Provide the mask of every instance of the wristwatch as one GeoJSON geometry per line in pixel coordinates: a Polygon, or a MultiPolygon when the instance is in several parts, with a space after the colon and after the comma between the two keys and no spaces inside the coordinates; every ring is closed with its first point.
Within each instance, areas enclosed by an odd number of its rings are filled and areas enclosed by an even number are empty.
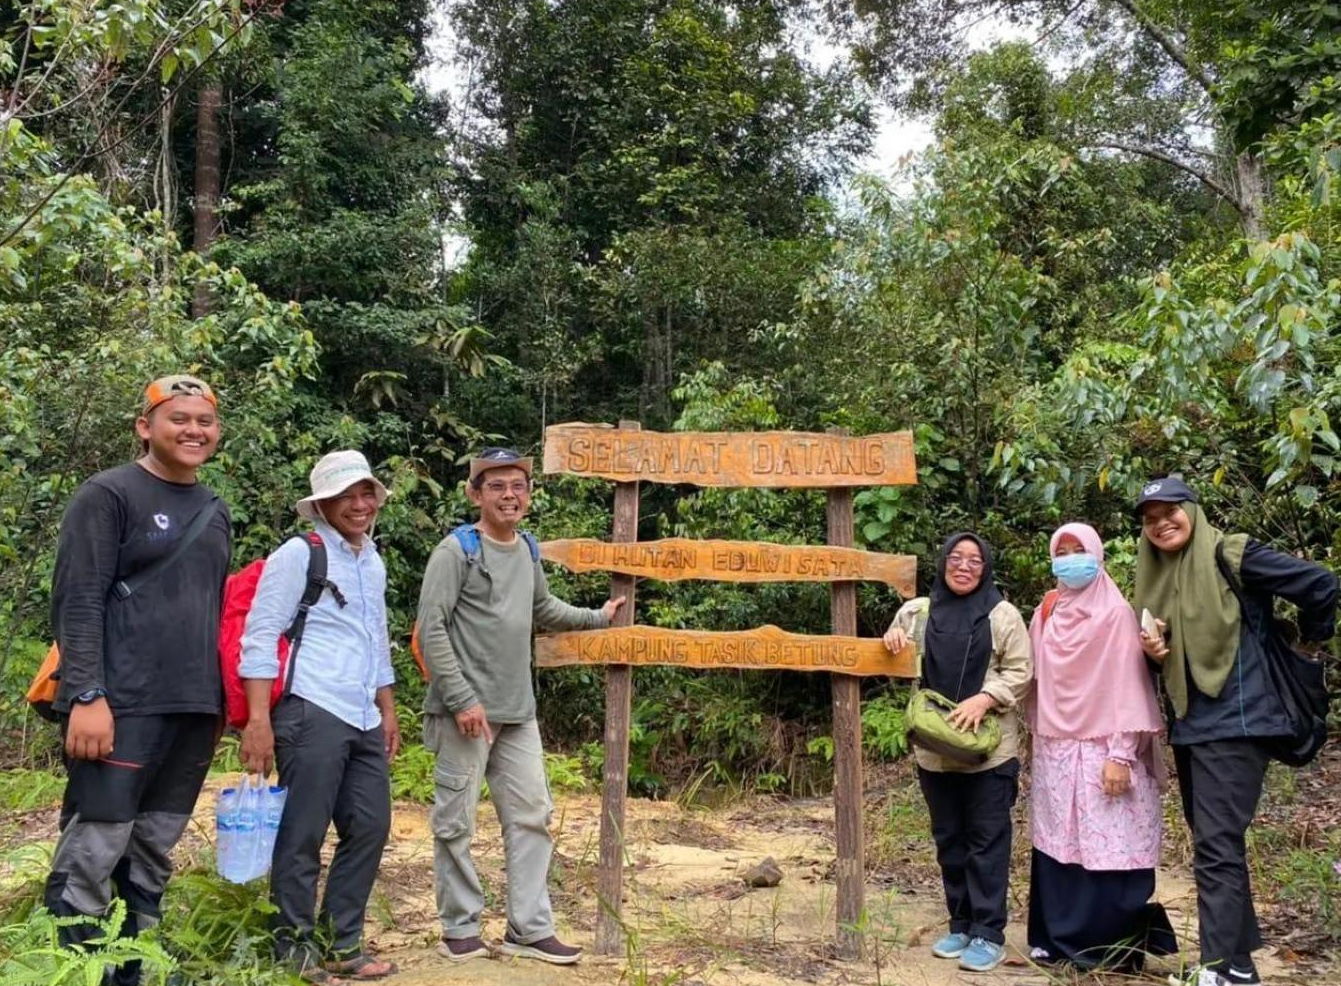
{"type": "Polygon", "coordinates": [[[88,689],[72,697],[72,703],[83,704],[91,703],[101,698],[105,698],[107,694],[106,690],[100,686],[88,689]]]}

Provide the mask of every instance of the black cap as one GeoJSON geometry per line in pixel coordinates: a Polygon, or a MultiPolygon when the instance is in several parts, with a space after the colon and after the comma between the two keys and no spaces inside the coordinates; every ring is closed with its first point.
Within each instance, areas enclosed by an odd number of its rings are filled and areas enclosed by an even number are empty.
{"type": "Polygon", "coordinates": [[[1168,476],[1151,480],[1144,485],[1135,505],[1135,509],[1138,514],[1147,502],[1198,502],[1198,498],[1194,491],[1178,476],[1168,476]]]}

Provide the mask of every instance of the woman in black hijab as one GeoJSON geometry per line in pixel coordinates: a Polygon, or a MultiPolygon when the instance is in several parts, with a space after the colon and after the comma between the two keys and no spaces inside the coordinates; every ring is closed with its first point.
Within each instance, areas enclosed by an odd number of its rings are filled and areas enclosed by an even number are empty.
{"type": "Polygon", "coordinates": [[[950,919],[949,932],[931,948],[937,957],[959,960],[960,967],[974,972],[987,972],[1003,962],[1011,838],[1010,810],[1016,798],[1019,772],[1016,706],[1025,695],[1032,671],[1029,632],[1016,608],[1004,599],[993,579],[991,548],[975,534],[963,532],[948,537],[941,551],[930,596],[911,600],[900,609],[883,640],[894,653],[911,641],[918,651],[919,684],[957,703],[947,720],[958,728],[975,732],[989,712],[1000,716],[1001,742],[983,761],[968,762],[916,745],[919,780],[929,809],[950,919]]]}

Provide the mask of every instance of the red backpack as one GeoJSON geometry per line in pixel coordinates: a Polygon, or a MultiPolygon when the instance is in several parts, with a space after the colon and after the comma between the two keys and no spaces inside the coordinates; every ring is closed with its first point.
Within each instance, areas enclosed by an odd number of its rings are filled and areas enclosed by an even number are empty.
{"type": "MultiPolygon", "coordinates": [[[[239,670],[243,632],[267,560],[261,557],[228,577],[225,584],[219,638],[219,654],[224,693],[224,705],[227,724],[239,729],[245,727],[249,718],[248,702],[239,670]]],[[[339,606],[343,608],[347,602],[336,585],[327,579],[327,558],[325,544],[315,531],[299,536],[309,547],[307,583],[293,620],[278,641],[279,672],[271,688],[270,705],[272,709],[291,689],[297,652],[301,641],[308,612],[318,600],[323,590],[329,589],[339,606]]]]}

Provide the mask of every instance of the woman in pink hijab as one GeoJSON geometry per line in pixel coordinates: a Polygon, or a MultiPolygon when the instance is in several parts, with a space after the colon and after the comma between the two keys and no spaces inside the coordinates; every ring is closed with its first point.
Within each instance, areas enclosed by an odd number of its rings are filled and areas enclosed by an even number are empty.
{"type": "Polygon", "coordinates": [[[1030,629],[1035,658],[1035,691],[1028,710],[1033,739],[1031,805],[1033,845],[1028,936],[1035,962],[1070,962],[1083,968],[1141,969],[1145,955],[1177,952],[1173,930],[1161,905],[1151,902],[1161,845],[1163,772],[1159,738],[1164,726],[1141,646],[1136,617],[1112,578],[1103,570],[1103,542],[1091,526],[1073,523],[1057,529],[1049,547],[1058,584],[1035,610],[1030,629]]]}

